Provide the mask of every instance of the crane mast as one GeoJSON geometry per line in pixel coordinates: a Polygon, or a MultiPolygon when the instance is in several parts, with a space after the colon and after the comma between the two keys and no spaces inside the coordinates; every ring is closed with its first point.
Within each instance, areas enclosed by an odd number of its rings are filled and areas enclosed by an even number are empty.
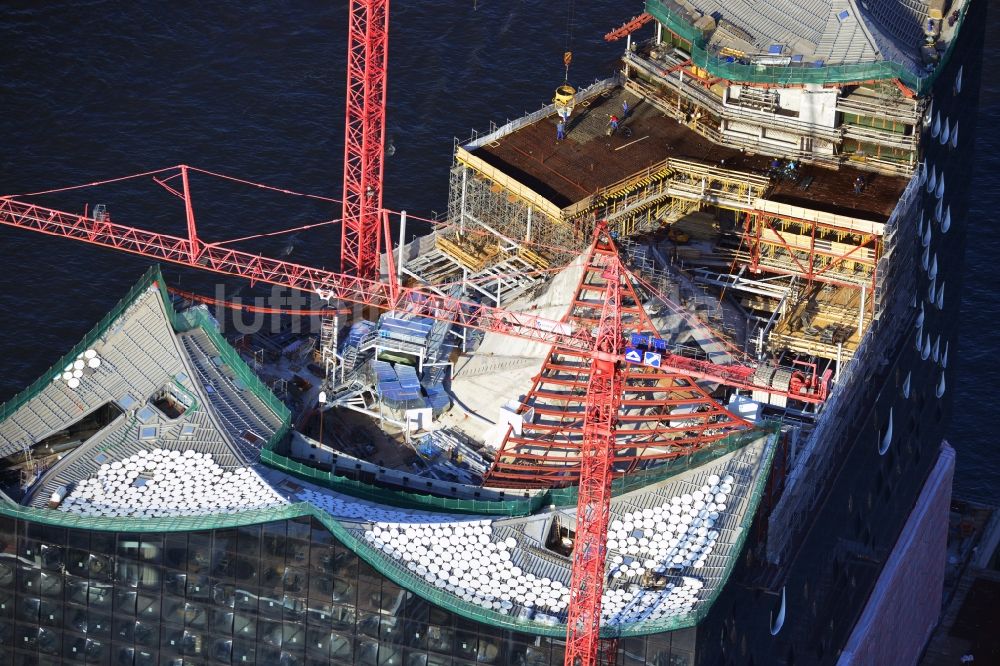
{"type": "MultiPolygon", "coordinates": [[[[618,414],[622,399],[624,378],[620,363],[624,342],[621,317],[622,267],[616,252],[612,252],[602,277],[606,280],[601,313],[591,354],[592,371],[588,382],[580,457],[580,475],[567,624],[566,666],[592,666],[597,663],[600,634],[600,615],[604,584],[611,491],[612,471],[618,414]]],[[[596,243],[614,249],[603,228],[598,228],[596,243]]]]}
{"type": "MultiPolygon", "coordinates": [[[[524,312],[514,312],[423,290],[297,264],[252,254],[199,239],[192,221],[188,239],[118,224],[103,214],[99,219],[52,209],[0,196],[0,225],[71,239],[180,265],[320,294],[327,300],[355,303],[437,319],[460,326],[588,352],[591,364],[584,418],[575,546],[571,572],[571,600],[568,612],[566,666],[591,666],[597,663],[608,519],[617,417],[622,399],[625,337],[622,322],[621,281],[628,275],[603,225],[599,225],[594,244],[608,252],[601,315],[597,327],[578,327],[524,312]]],[[[752,384],[753,368],[737,364],[720,366],[667,353],[663,366],[684,374],[740,388],[750,388],[810,403],[824,402],[828,392],[826,376],[810,385],[808,394],[752,384]]]]}
{"type": "MultiPolygon", "coordinates": [[[[590,666],[597,663],[607,530],[617,417],[622,398],[623,384],[622,362],[625,339],[622,327],[621,280],[627,274],[604,227],[599,225],[594,243],[607,251],[604,298],[598,327],[577,327],[524,312],[515,312],[386,282],[337,273],[248,253],[199,239],[191,213],[188,239],[113,223],[106,214],[98,219],[39,206],[0,196],[0,225],[81,241],[158,260],[315,293],[328,300],[350,302],[442,320],[461,326],[589,352],[591,367],[585,410],[574,556],[571,571],[571,601],[568,613],[566,666],[590,666]]],[[[674,367],[678,372],[739,388],[751,388],[811,403],[824,402],[827,394],[826,378],[811,385],[807,394],[752,384],[752,368],[739,365],[721,366],[676,355],[664,355],[664,367],[674,367]]],[[[182,197],[190,213],[189,199],[182,197]]]]}
{"type": "Polygon", "coordinates": [[[379,274],[381,245],[381,216],[383,197],[383,158],[384,152],[389,0],[350,0],[349,13],[343,193],[341,257],[341,272],[367,279],[377,279],[379,274]]]}

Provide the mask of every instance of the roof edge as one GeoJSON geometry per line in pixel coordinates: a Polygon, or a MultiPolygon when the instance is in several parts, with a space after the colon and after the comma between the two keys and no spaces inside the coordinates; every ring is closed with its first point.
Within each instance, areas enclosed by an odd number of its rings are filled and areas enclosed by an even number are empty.
{"type": "MultiPolygon", "coordinates": [[[[272,446],[261,450],[261,462],[267,466],[318,486],[359,499],[401,508],[441,513],[518,517],[533,515],[544,507],[577,507],[578,486],[544,490],[524,499],[500,500],[474,500],[450,498],[403,490],[394,490],[352,479],[305,465],[274,451],[272,446]]],[[[674,475],[709,462],[743,447],[767,433],[775,434],[781,426],[776,422],[768,422],[760,427],[731,434],[690,454],[677,457],[655,467],[616,478],[612,483],[612,492],[616,497],[666,480],[674,475]]]]}
{"type": "MultiPolygon", "coordinates": [[[[386,560],[372,547],[357,537],[337,519],[310,503],[305,502],[232,514],[151,518],[97,518],[22,506],[0,499],[0,515],[58,527],[103,531],[148,533],[229,528],[309,516],[324,525],[333,536],[367,563],[396,584],[428,601],[468,619],[530,634],[558,637],[565,636],[565,624],[545,624],[498,613],[461,600],[405,573],[403,569],[387,565],[386,560]]],[[[601,637],[610,638],[641,636],[692,627],[705,617],[724,588],[742,550],[757,512],[770,471],[777,444],[777,432],[768,435],[761,467],[750,496],[750,503],[740,525],[740,534],[734,546],[734,555],[729,558],[719,586],[698,610],[687,615],[654,622],[644,623],[640,626],[602,630],[601,637]]]]}
{"type": "MultiPolygon", "coordinates": [[[[716,77],[735,83],[773,85],[778,86],[812,84],[848,84],[876,80],[888,80],[897,79],[920,95],[929,93],[938,76],[945,68],[960,37],[970,2],[963,2],[953,37],[934,69],[925,75],[921,75],[902,64],[889,60],[868,63],[838,64],[823,67],[761,66],[725,62],[712,56],[707,52],[703,35],[681,15],[668,7],[665,0],[645,0],[645,10],[672,32],[691,43],[691,58],[693,63],[716,77]]],[[[871,38],[870,32],[866,30],[866,35],[871,38]]]]}
{"type": "Polygon", "coordinates": [[[281,425],[263,448],[272,447],[288,433],[291,427],[291,411],[266,386],[215,327],[205,311],[193,310],[183,315],[177,313],[169,297],[159,264],[153,264],[106,315],[84,335],[82,339],[36,380],[5,403],[0,404],[0,423],[4,422],[26,404],[33,399],[59,375],[64,367],[75,360],[80,353],[93,346],[136,301],[151,288],[155,288],[159,293],[164,313],[175,334],[199,328],[210,338],[224,361],[245,384],[249,390],[281,419],[281,425]]]}
{"type": "MultiPolygon", "coordinates": [[[[65,366],[75,360],[79,354],[91,347],[134,302],[151,286],[158,284],[164,296],[166,294],[159,265],[154,265],[135,283],[122,299],[84,335],[83,339],[74,346],[34,382],[7,401],[0,405],[0,423],[2,423],[38,394],[60,374],[65,366]]],[[[164,298],[164,303],[169,306],[169,299],[164,298]]],[[[171,306],[168,313],[173,311],[171,306]]]]}

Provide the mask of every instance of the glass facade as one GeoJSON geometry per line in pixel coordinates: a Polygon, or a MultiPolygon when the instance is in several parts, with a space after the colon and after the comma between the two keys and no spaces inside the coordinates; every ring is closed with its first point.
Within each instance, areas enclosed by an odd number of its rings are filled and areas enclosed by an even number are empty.
{"type": "MultiPolygon", "coordinates": [[[[124,666],[215,664],[422,666],[450,666],[480,664],[542,666],[563,664],[563,641],[514,632],[474,622],[434,606],[388,580],[336,540],[322,524],[308,517],[226,529],[142,534],[77,530],[0,516],[0,665],[97,664],[124,666]]],[[[686,666],[693,662],[694,629],[620,641],[619,665],[686,666]]]]}

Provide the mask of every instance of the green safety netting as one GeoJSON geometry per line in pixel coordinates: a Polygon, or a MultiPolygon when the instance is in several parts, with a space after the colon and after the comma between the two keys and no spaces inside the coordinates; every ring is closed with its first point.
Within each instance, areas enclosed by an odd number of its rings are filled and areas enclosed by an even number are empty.
{"type": "Polygon", "coordinates": [[[106,315],[86,334],[82,340],[35,381],[12,398],[0,406],[0,422],[4,421],[24,405],[35,397],[59,375],[67,365],[73,362],[79,354],[91,347],[135,300],[160,278],[159,267],[152,267],[146,273],[106,315]]]}
{"type": "Polygon", "coordinates": [[[225,339],[217,329],[207,310],[203,308],[192,308],[179,315],[175,310],[167,294],[165,285],[156,267],[156,281],[173,328],[180,333],[199,327],[211,340],[223,362],[252,394],[280,418],[281,424],[277,431],[269,439],[264,448],[272,447],[282,440],[290,429],[291,413],[287,406],[277,398],[230,344],[225,339]]]}
{"type": "Polygon", "coordinates": [[[480,515],[513,516],[529,515],[544,506],[543,496],[539,494],[522,499],[504,500],[460,499],[439,497],[410,491],[388,489],[384,487],[352,479],[302,464],[288,457],[279,454],[272,450],[261,450],[261,462],[269,466],[306,481],[356,498],[402,508],[427,511],[480,515]]]}
{"type": "MultiPolygon", "coordinates": [[[[291,415],[289,409],[273,394],[218,331],[206,310],[197,307],[180,314],[173,308],[158,265],[150,268],[109,313],[76,345],[38,380],[0,407],[0,422],[34,397],[58,375],[66,365],[101,338],[126,309],[152,285],[158,289],[168,317],[174,329],[180,333],[198,327],[211,339],[223,361],[248,389],[281,419],[281,426],[262,448],[261,461],[270,466],[321,486],[359,498],[410,509],[482,515],[519,516],[530,515],[545,506],[576,506],[577,492],[575,487],[536,492],[525,497],[497,500],[444,498],[411,491],[386,489],[376,485],[351,479],[304,465],[276,452],[275,447],[290,431],[291,415]]],[[[686,456],[667,461],[654,468],[637,472],[614,480],[613,492],[618,495],[664,479],[735,450],[759,436],[758,430],[732,435],[686,456]]],[[[764,427],[773,431],[773,425],[764,427]]]]}
{"type": "MultiPolygon", "coordinates": [[[[765,65],[730,62],[707,52],[704,34],[660,0],[646,0],[645,10],[670,31],[691,43],[690,53],[693,64],[720,78],[735,82],[777,85],[787,85],[845,83],[897,79],[920,95],[928,93],[950,57],[957,40],[951,40],[937,67],[927,74],[920,75],[901,63],[886,61],[824,66],[818,66],[814,63],[795,63],[787,65],[765,65]]],[[[960,31],[968,5],[962,7],[956,34],[960,31]]]]}

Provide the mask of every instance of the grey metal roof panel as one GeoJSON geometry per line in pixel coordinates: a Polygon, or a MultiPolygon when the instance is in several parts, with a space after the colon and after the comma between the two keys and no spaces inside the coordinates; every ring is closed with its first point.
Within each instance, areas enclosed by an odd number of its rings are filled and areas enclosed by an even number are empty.
{"type": "Polygon", "coordinates": [[[712,16],[718,25],[710,41],[717,49],[730,43],[734,49],[747,51],[747,45],[754,49],[753,53],[775,55],[775,47],[780,47],[780,55],[801,56],[806,60],[821,61],[828,65],[854,63],[889,59],[913,66],[917,61],[917,50],[923,41],[922,24],[927,15],[928,0],[679,0],[676,5],[686,10],[689,17],[712,16]]]}
{"type": "Polygon", "coordinates": [[[185,333],[175,333],[158,287],[148,286],[137,294],[78,357],[64,371],[13,408],[0,423],[0,455],[13,453],[71,425],[108,402],[116,402],[124,412],[56,463],[35,486],[26,501],[38,507],[44,506],[55,489],[64,486],[74,488],[76,483],[97,473],[99,468],[155,448],[192,450],[213,455],[218,464],[228,468],[257,460],[259,445],[245,443],[244,432],[264,433],[264,439],[279,429],[282,419],[255,396],[241,390],[236,380],[209,360],[221,351],[199,327],[185,333]],[[177,397],[188,407],[181,417],[170,420],[151,404],[159,393],[176,389],[185,394],[177,397]]]}

